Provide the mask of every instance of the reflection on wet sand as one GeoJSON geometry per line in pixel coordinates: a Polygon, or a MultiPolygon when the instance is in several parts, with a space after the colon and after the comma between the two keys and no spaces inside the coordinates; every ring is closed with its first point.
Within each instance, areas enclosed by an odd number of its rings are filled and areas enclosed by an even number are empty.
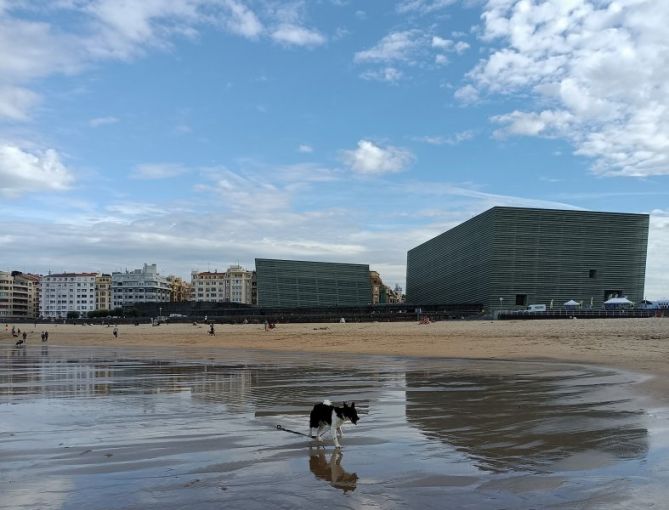
{"type": "Polygon", "coordinates": [[[316,478],[324,480],[328,482],[334,487],[340,489],[345,493],[356,489],[358,478],[358,474],[345,471],[341,464],[343,455],[340,451],[336,449],[332,451],[329,461],[327,460],[325,448],[319,447],[315,448],[309,447],[309,468],[316,478]]]}
{"type": "Polygon", "coordinates": [[[16,500],[25,508],[111,510],[131,508],[166,509],[339,507],[344,508],[542,508],[605,508],[611,501],[622,502],[619,508],[632,508],[648,494],[666,493],[661,473],[669,472],[667,462],[650,439],[649,416],[627,392],[633,377],[618,372],[570,365],[307,355],[230,351],[176,351],[61,348],[55,345],[18,349],[0,347],[0,510],[16,508],[16,500]],[[327,440],[317,449],[308,438],[276,431],[276,424],[307,432],[309,409],[321,400],[365,402],[361,423],[346,430],[346,460],[327,440]]]}
{"type": "Polygon", "coordinates": [[[648,453],[648,433],[642,422],[643,414],[628,397],[620,396],[618,385],[625,380],[619,373],[606,373],[577,369],[547,372],[543,368],[535,372],[491,374],[473,371],[450,371],[446,373],[433,371],[409,372],[406,376],[407,387],[406,414],[408,421],[429,436],[440,440],[467,454],[480,468],[501,472],[511,470],[541,470],[560,460],[582,454],[583,463],[592,458],[606,459],[606,455],[619,459],[640,458],[648,453]]]}

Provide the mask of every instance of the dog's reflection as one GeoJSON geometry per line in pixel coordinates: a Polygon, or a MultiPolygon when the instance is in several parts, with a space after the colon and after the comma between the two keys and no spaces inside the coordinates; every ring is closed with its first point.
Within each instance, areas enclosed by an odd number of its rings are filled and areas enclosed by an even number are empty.
{"type": "Polygon", "coordinates": [[[327,461],[324,448],[317,448],[309,447],[309,453],[310,457],[309,462],[309,466],[311,471],[317,478],[325,480],[334,487],[344,491],[345,493],[356,489],[358,477],[356,473],[348,473],[341,467],[342,453],[338,450],[334,450],[330,457],[329,462],[327,461]]]}

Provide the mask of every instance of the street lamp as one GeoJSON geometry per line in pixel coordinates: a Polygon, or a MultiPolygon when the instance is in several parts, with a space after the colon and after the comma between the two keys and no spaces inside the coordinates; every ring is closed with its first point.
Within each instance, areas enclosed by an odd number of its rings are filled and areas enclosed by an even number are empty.
{"type": "Polygon", "coordinates": [[[162,316],[162,307],[159,307],[159,320],[162,316]]]}
{"type": "Polygon", "coordinates": [[[500,308],[504,307],[503,306],[504,297],[503,299],[503,297],[499,297],[500,304],[500,308]]]}

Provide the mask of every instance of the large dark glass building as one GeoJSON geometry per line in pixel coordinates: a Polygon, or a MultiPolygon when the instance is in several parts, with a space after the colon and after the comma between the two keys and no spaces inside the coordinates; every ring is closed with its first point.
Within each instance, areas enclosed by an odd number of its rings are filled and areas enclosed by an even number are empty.
{"type": "Polygon", "coordinates": [[[649,215],[508,207],[494,207],[481,214],[410,250],[407,257],[407,302],[419,304],[441,304],[480,303],[486,310],[524,308],[530,303],[561,307],[565,301],[577,300],[583,308],[600,308],[605,300],[612,296],[624,296],[636,303],[643,299],[648,235],[649,215]]]}
{"type": "Polygon", "coordinates": [[[361,264],[335,263],[266,259],[255,259],[258,305],[264,307],[303,307],[326,306],[359,306],[370,305],[372,296],[369,266],[361,264]]]}

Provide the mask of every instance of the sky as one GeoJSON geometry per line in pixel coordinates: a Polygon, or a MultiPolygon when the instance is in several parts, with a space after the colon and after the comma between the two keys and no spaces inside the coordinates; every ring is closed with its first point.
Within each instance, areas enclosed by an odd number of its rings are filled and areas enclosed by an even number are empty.
{"type": "Polygon", "coordinates": [[[380,272],[385,284],[405,286],[407,250],[495,205],[650,213],[646,298],[669,297],[669,37],[669,3],[665,0],[292,0],[0,0],[0,268],[27,272],[120,271],[156,262],[160,273],[189,277],[191,270],[224,270],[235,262],[253,269],[255,257],[363,263],[380,272]]]}

